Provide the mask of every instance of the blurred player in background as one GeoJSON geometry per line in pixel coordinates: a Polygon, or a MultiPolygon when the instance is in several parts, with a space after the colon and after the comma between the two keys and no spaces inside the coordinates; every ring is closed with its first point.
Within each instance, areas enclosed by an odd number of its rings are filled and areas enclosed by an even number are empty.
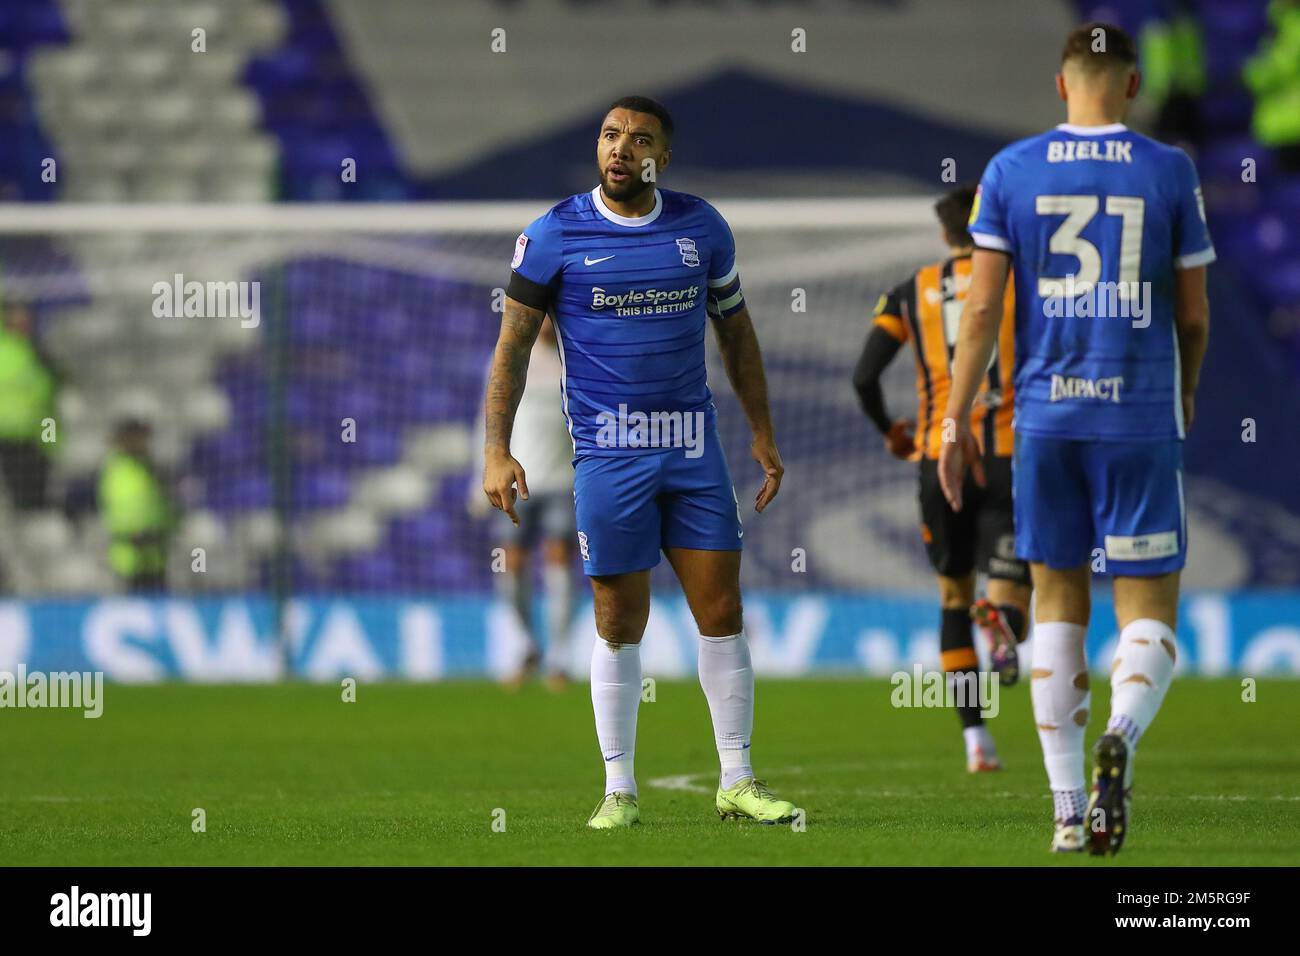
{"type": "Polygon", "coordinates": [[[1182,446],[1208,338],[1207,265],[1216,257],[1206,226],[1196,171],[1185,153],[1132,132],[1122,123],[1140,82],[1132,40],[1113,25],[1090,23],[1069,34],[1055,82],[1069,122],[1000,151],[985,170],[970,230],[978,248],[953,365],[953,389],[945,414],[955,425],[954,441],[944,445],[939,466],[944,492],[956,510],[964,507],[963,469],[979,460],[967,417],[998,335],[1008,269],[1016,265],[1016,445],[1013,475],[1018,556],[1030,560],[1036,599],[1031,695],[1055,806],[1055,851],[1080,851],[1086,839],[1093,854],[1117,853],[1126,837],[1135,748],[1160,707],[1174,672],[1178,587],[1187,547],[1182,478],[1182,446]],[[1113,574],[1119,642],[1111,673],[1111,714],[1096,748],[1091,799],[1084,805],[1083,743],[1090,702],[1085,646],[1092,563],[1113,574]]]}
{"type": "Polygon", "coordinates": [[[1028,565],[1015,557],[1011,489],[1014,335],[1014,293],[1008,285],[995,352],[982,382],[969,428],[982,436],[984,486],[965,480],[963,511],[954,513],[938,484],[938,466],[942,424],[936,413],[945,407],[950,389],[950,361],[960,313],[969,286],[973,243],[967,227],[976,189],[965,185],[942,197],[935,207],[950,256],[923,268],[881,298],[852,380],[864,411],[884,436],[887,449],[900,460],[920,460],[919,496],[922,537],[938,579],[941,609],[940,646],[942,668],[958,683],[957,708],[970,773],[1002,769],[993,740],[983,721],[977,688],[979,663],[972,639],[972,617],[988,641],[992,666],[1003,684],[1014,684],[1018,676],[1017,645],[1024,637],[1030,591],[1028,565]],[[880,380],[882,373],[909,339],[916,359],[919,428],[913,438],[914,421],[892,419],[886,410],[880,380]],[[976,564],[988,575],[987,597],[975,600],[976,564]]]}
{"type": "Polygon", "coordinates": [[[642,690],[640,647],[650,604],[650,573],[663,550],[679,579],[699,630],[699,675],[712,717],[722,773],[714,804],[720,816],[776,823],[792,820],[795,806],[777,798],[754,776],[749,759],[754,707],[753,669],[742,620],[739,575],[742,534],[740,511],[715,426],[716,411],[705,379],[705,325],[712,326],[725,368],[753,432],[752,453],[766,475],[754,505],[760,513],[776,495],[784,472],[772,431],[761,353],[740,288],[731,229],[711,205],[695,197],[654,187],[671,158],[672,120],[663,106],[645,97],[627,97],[613,104],[601,124],[596,147],[600,185],[558,203],[519,236],[487,397],[484,490],[493,505],[515,517],[514,497],[530,498],[524,467],[512,454],[515,409],[523,390],[534,340],[548,310],[555,320],[564,372],[562,397],[575,445],[575,494],[580,551],[593,588],[597,632],[591,664],[592,702],[606,776],[605,793],[587,824],[600,830],[639,822],[634,763],[636,721],[642,690]]]}
{"type": "MultiPolygon", "coordinates": [[[[575,596],[572,563],[575,528],[572,457],[574,448],[559,398],[562,371],[553,324],[548,316],[543,322],[529,359],[530,372],[516,411],[512,450],[529,478],[530,499],[516,505],[519,522],[504,523],[498,540],[505,551],[505,570],[496,575],[499,595],[514,608],[530,646],[518,670],[507,681],[508,686],[519,687],[543,666],[547,687],[558,691],[567,684],[567,640],[575,596]],[[540,550],[545,601],[546,642],[544,651],[534,618],[532,552],[540,550]]],[[[470,509],[475,515],[490,510],[480,490],[474,489],[470,509]]],[[[481,437],[485,423],[480,416],[479,431],[481,437]]]]}
{"type": "Polygon", "coordinates": [[[130,417],[120,422],[114,432],[114,449],[106,459],[99,477],[97,495],[102,523],[110,536],[109,563],[113,571],[131,592],[155,593],[166,590],[166,567],[169,542],[178,520],[177,510],[168,491],[169,482],[156,465],[150,451],[152,429],[148,422],[130,417]]]}
{"type": "Polygon", "coordinates": [[[57,406],[58,379],[53,364],[45,354],[34,334],[34,316],[26,303],[11,301],[3,304],[0,317],[0,472],[15,510],[36,510],[47,506],[52,442],[43,440],[46,424],[54,420],[57,406]]]}

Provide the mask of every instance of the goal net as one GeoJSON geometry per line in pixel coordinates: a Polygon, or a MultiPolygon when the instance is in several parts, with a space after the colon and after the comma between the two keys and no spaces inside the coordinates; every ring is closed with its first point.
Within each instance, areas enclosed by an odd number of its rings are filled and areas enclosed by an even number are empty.
{"type": "MultiPolygon", "coordinates": [[[[285,207],[9,206],[0,211],[0,280],[5,322],[0,377],[4,395],[24,394],[21,410],[0,418],[0,575],[5,593],[25,596],[112,594],[129,588],[131,575],[154,562],[170,593],[373,594],[491,594],[491,554],[506,517],[471,513],[482,461],[473,434],[516,235],[548,205],[542,203],[285,207]],[[143,442],[154,465],[156,488],[116,476],[106,489],[106,464],[129,441],[143,442]],[[132,542],[132,528],[152,506],[168,509],[167,532],[132,542]]],[[[927,199],[867,201],[737,201],[718,203],[734,230],[741,278],[764,352],[778,442],[788,468],[780,497],[766,514],[746,520],[744,585],[772,591],[929,592],[930,578],[918,534],[914,467],[890,458],[857,403],[850,379],[878,295],[921,263],[943,255],[927,199]]],[[[709,375],[719,411],[719,426],[740,501],[752,501],[762,475],[749,456],[747,425],[710,344],[709,375]]],[[[911,359],[901,355],[886,379],[886,399],[895,415],[915,412],[911,359]]]]}

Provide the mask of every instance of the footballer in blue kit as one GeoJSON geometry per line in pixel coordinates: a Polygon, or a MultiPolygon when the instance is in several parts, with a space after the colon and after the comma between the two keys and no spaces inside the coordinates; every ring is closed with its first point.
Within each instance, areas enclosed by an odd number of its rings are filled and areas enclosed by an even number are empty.
{"type": "Polygon", "coordinates": [[[637,712],[642,690],[639,646],[649,614],[650,570],[666,555],[681,584],[699,631],[699,676],[712,716],[721,772],[714,806],[721,818],[788,823],[797,811],[753,776],[750,759],[754,693],[752,665],[741,612],[739,569],[744,534],[739,506],[716,429],[716,413],[706,376],[705,337],[712,329],[727,373],[753,432],[752,454],[765,473],[754,507],[761,513],[776,494],[784,471],[772,431],[761,354],[741,289],[734,240],[725,219],[705,200],[656,186],[671,157],[672,119],[661,103],[634,95],[613,103],[602,122],[597,142],[598,186],[563,200],[529,225],[516,241],[501,328],[487,391],[484,490],[493,505],[514,517],[515,495],[528,498],[526,474],[510,453],[510,435],[531,349],[544,315],[553,317],[562,369],[560,396],[573,444],[578,547],[592,585],[597,632],[590,671],[593,708],[606,777],[605,792],[587,824],[599,830],[634,825],[640,818],[633,768],[637,712]]]}
{"type": "Polygon", "coordinates": [[[625,217],[609,209],[599,187],[561,202],[527,227],[517,243],[511,292],[525,302],[554,308],[564,370],[562,399],[575,449],[575,496],[585,573],[602,577],[654,568],[663,547],[740,551],[743,535],[739,511],[715,427],[716,412],[705,375],[706,314],[726,319],[744,308],[730,229],[713,207],[697,197],[655,188],[653,209],[644,217],[625,217]]]}
{"type": "Polygon", "coordinates": [[[1116,26],[1091,22],[1070,33],[1055,84],[1067,108],[1067,123],[999,151],[984,171],[969,227],[977,248],[953,366],[953,388],[946,414],[957,427],[941,453],[940,476],[953,508],[960,508],[962,470],[975,454],[974,439],[963,425],[994,341],[1007,272],[1014,267],[1016,302],[1013,486],[1017,555],[1030,562],[1036,599],[1031,693],[1056,814],[1053,850],[1115,853],[1127,834],[1134,750],[1159,707],[1173,674],[1179,573],[1185,563],[1187,540],[1183,487],[1182,446],[1208,336],[1207,266],[1214,258],[1194,166],[1182,151],[1135,133],[1122,122],[1141,81],[1133,41],[1116,26]],[[1083,639],[1088,622],[1091,571],[1112,573],[1120,641],[1112,675],[1111,717],[1096,747],[1092,794],[1085,804],[1083,743],[1090,703],[1083,639]]]}

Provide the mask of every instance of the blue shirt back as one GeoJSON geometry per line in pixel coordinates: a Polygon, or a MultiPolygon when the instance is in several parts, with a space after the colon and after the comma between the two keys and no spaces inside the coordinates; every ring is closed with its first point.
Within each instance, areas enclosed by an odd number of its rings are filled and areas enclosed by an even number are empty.
{"type": "Polygon", "coordinates": [[[1187,154],[1129,130],[1122,124],[1086,128],[1064,124],[1047,133],[1012,144],[993,157],[983,175],[969,226],[977,246],[1009,253],[1013,261],[1016,301],[1015,429],[1028,433],[1075,439],[1151,439],[1183,437],[1180,373],[1174,311],[1176,269],[1206,265],[1216,258],[1205,221],[1197,174],[1187,154]]]}
{"type": "Polygon", "coordinates": [[[563,200],[527,227],[517,242],[512,269],[532,283],[547,287],[563,368],[561,397],[576,455],[646,454],[670,447],[667,419],[689,415],[710,430],[717,416],[706,380],[705,345],[706,314],[728,315],[742,307],[732,233],[713,206],[695,196],[657,188],[655,209],[639,219],[620,216],[605,206],[598,188],[563,200]]]}

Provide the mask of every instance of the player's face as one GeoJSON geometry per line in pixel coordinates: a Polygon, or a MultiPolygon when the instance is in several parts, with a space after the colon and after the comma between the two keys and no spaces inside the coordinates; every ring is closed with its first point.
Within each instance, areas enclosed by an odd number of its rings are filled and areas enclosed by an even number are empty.
{"type": "Polygon", "coordinates": [[[671,153],[659,121],[654,115],[615,108],[603,121],[597,144],[597,157],[603,193],[609,198],[618,201],[627,201],[635,198],[654,186],[654,178],[668,163],[671,153]]]}

